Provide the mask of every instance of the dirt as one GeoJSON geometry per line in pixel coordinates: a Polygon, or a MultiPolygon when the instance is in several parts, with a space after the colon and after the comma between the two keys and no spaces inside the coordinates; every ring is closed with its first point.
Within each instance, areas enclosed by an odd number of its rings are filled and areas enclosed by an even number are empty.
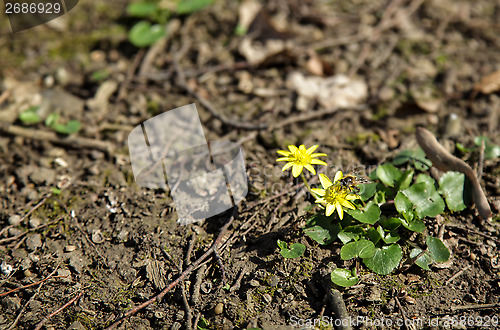
{"type": "Polygon", "coordinates": [[[498,212],[500,208],[500,159],[480,159],[478,151],[463,155],[455,148],[455,142],[472,148],[475,136],[487,135],[492,143],[500,144],[499,125],[500,98],[497,89],[481,92],[480,79],[498,71],[500,5],[494,1],[345,1],[331,2],[290,0],[266,2],[265,13],[249,29],[258,35],[251,43],[269,51],[268,39],[280,41],[281,50],[260,60],[245,55],[244,38],[235,33],[240,3],[221,0],[197,13],[171,18],[169,39],[148,63],[149,48],[142,51],[128,43],[127,32],[134,22],[125,12],[127,2],[82,2],[60,20],[12,35],[4,13],[0,25],[0,167],[0,259],[14,270],[0,275],[1,292],[20,289],[0,296],[0,328],[30,329],[82,292],[81,296],[45,322],[45,329],[104,329],[124,313],[158,294],[211,246],[231,212],[181,227],[169,189],[146,189],[135,182],[126,141],[132,128],[158,114],[195,102],[207,140],[239,141],[245,157],[250,189],[224,239],[234,235],[218,258],[213,257],[159,300],[121,322],[121,329],[186,329],[188,320],[205,320],[208,329],[280,329],[304,327],[315,320],[335,318],[330,297],[331,270],[353,266],[339,257],[341,242],[320,246],[303,233],[312,200],[303,193],[283,193],[294,183],[289,172],[282,172],[275,153],[289,144],[319,145],[332,169],[367,172],[402,151],[416,147],[414,131],[418,124],[431,130],[447,148],[483,173],[481,180],[494,214],[492,222],[480,220],[474,208],[425,220],[428,232],[436,237],[441,232],[452,253],[451,261],[427,271],[403,263],[392,275],[378,276],[361,265],[361,282],[352,288],[340,288],[350,318],[365,321],[354,328],[403,328],[399,322],[405,319],[409,328],[499,328],[500,293],[498,212]],[[41,116],[57,111],[63,120],[77,119],[83,126],[71,142],[42,123],[26,126],[17,116],[31,105],[40,105],[41,116]],[[305,89],[293,85],[290,75],[297,72],[317,80],[308,81],[326,89],[323,76],[344,75],[351,80],[322,96],[304,97],[305,89]],[[300,242],[306,246],[306,253],[298,259],[284,259],[279,253],[277,239],[290,243],[300,242]],[[273,130],[240,129],[232,122],[275,125],[273,130]],[[208,100],[225,119],[216,118],[199,99],[208,100]],[[186,86],[181,85],[174,62],[179,54],[178,68],[186,75],[186,86]],[[319,116],[318,112],[338,107],[345,108],[319,116]],[[187,87],[199,93],[197,98],[188,93],[187,87]],[[309,120],[285,121],[309,115],[309,120]],[[189,309],[184,304],[182,285],[189,309]],[[190,260],[185,260],[191,245],[190,260]]]}

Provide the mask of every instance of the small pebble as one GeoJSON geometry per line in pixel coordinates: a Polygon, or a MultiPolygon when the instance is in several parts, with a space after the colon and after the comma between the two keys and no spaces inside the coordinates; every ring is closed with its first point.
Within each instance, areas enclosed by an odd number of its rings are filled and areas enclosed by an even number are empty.
{"type": "Polygon", "coordinates": [[[40,218],[34,217],[29,220],[29,224],[30,228],[35,228],[39,226],[40,226],[41,222],[40,218]]]}
{"type": "Polygon", "coordinates": [[[72,251],[76,250],[77,247],[73,245],[67,245],[66,247],[65,245],[64,251],[68,253],[68,252],[72,252],[72,251]]]}
{"type": "Polygon", "coordinates": [[[254,279],[255,280],[252,280],[249,282],[250,286],[257,287],[260,285],[259,281],[258,281],[254,279]]]}
{"type": "Polygon", "coordinates": [[[104,242],[104,237],[100,230],[95,230],[92,235],[92,242],[96,243],[94,244],[99,244],[104,242]]]}
{"type": "Polygon", "coordinates": [[[24,272],[24,276],[27,277],[31,277],[33,275],[31,271],[29,270],[25,270],[24,272]]]}
{"type": "Polygon", "coordinates": [[[10,264],[8,264],[4,261],[3,260],[0,266],[0,269],[1,273],[7,276],[12,272],[13,268],[10,264]]]}
{"type": "Polygon", "coordinates": [[[270,294],[266,293],[263,296],[264,301],[268,304],[272,301],[272,296],[270,294]]]}
{"type": "Polygon", "coordinates": [[[13,226],[17,226],[21,223],[21,219],[22,219],[20,215],[14,214],[15,215],[11,215],[8,220],[9,224],[13,226]]]}
{"type": "Polygon", "coordinates": [[[407,303],[413,305],[417,303],[415,299],[409,296],[405,296],[404,298],[407,303]]]}
{"type": "Polygon", "coordinates": [[[222,314],[224,305],[222,304],[224,303],[219,303],[215,306],[214,310],[215,314],[220,315],[218,314],[222,314]]]}

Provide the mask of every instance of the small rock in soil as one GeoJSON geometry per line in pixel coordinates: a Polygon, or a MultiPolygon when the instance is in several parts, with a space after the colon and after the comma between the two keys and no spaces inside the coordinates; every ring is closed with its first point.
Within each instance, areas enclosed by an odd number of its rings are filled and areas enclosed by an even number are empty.
{"type": "Polygon", "coordinates": [[[222,304],[221,302],[217,304],[214,309],[214,313],[218,315],[221,314],[222,314],[224,307],[223,302],[222,304]]]}
{"type": "Polygon", "coordinates": [[[85,330],[85,327],[78,321],[76,321],[72,323],[67,329],[68,330],[85,330]]]}
{"type": "Polygon", "coordinates": [[[276,275],[272,275],[269,279],[269,285],[273,287],[276,287],[279,283],[279,279],[276,275]]]}
{"type": "Polygon", "coordinates": [[[32,250],[33,251],[42,246],[41,234],[35,234],[30,236],[26,239],[26,246],[28,250],[32,250]]]}
{"type": "Polygon", "coordinates": [[[14,214],[15,215],[11,215],[8,220],[9,225],[16,226],[17,226],[21,223],[21,219],[22,219],[20,215],[14,214]]]}
{"type": "Polygon", "coordinates": [[[379,288],[377,287],[373,287],[372,291],[366,299],[366,301],[370,302],[374,302],[377,303],[382,301],[381,296],[381,292],[379,288]]]}
{"type": "Polygon", "coordinates": [[[13,237],[21,235],[23,232],[22,230],[15,228],[10,228],[8,231],[10,237],[13,237]]]}
{"type": "Polygon", "coordinates": [[[271,295],[266,293],[266,294],[263,295],[263,297],[264,301],[268,304],[272,301],[272,297],[271,295]]]}
{"type": "Polygon", "coordinates": [[[258,287],[260,285],[259,281],[255,280],[252,280],[249,282],[250,286],[254,287],[258,287]]]}
{"type": "Polygon", "coordinates": [[[65,269],[58,269],[57,274],[58,276],[62,276],[61,277],[62,282],[71,282],[72,280],[71,276],[71,272],[69,270],[65,269]]]}
{"type": "Polygon", "coordinates": [[[92,234],[92,239],[93,243],[98,244],[103,243],[105,239],[101,231],[99,230],[95,230],[92,234]]]}
{"type": "Polygon", "coordinates": [[[68,253],[73,251],[76,250],[77,247],[73,245],[68,245],[64,247],[64,252],[68,253]]]}
{"type": "Polygon", "coordinates": [[[53,183],[55,179],[56,173],[54,170],[48,168],[42,167],[40,167],[29,176],[33,183],[37,184],[41,184],[45,183],[48,185],[54,184],[53,183]]]}
{"type": "Polygon", "coordinates": [[[41,219],[37,218],[38,217],[34,217],[29,220],[29,227],[31,228],[35,228],[39,226],[40,226],[41,222],[41,219]]]}
{"type": "Polygon", "coordinates": [[[21,303],[19,298],[15,297],[11,297],[7,296],[2,299],[1,304],[3,308],[3,312],[8,313],[16,313],[21,307],[21,303]]]}
{"type": "Polygon", "coordinates": [[[84,260],[80,257],[76,255],[74,255],[70,257],[69,261],[69,265],[75,272],[79,274],[82,273],[85,264],[84,260]]]}

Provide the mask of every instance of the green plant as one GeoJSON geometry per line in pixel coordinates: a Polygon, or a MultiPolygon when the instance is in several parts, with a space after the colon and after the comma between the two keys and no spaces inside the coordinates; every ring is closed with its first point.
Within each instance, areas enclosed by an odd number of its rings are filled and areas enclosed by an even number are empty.
{"type": "Polygon", "coordinates": [[[173,8],[167,7],[160,0],[143,0],[129,4],[127,8],[127,14],[141,20],[136,22],[129,31],[129,41],[137,47],[147,47],[155,43],[166,35],[166,31],[165,26],[172,14],[183,15],[187,15],[199,11],[213,3],[213,0],[179,0],[173,8]]]}
{"type": "Polygon", "coordinates": [[[297,258],[301,256],[304,252],[305,251],[305,247],[302,243],[297,243],[291,244],[290,249],[288,247],[287,243],[280,240],[277,241],[278,246],[280,249],[280,254],[285,258],[297,258]]]}
{"type": "MultiPolygon", "coordinates": [[[[70,120],[65,123],[59,123],[60,115],[56,113],[53,113],[46,117],[45,125],[58,133],[67,135],[75,133],[79,131],[81,127],[81,123],[76,120],[70,120]]],[[[39,106],[33,106],[25,110],[20,113],[18,118],[23,124],[28,125],[40,123],[42,120],[38,114],[39,106]]]]}
{"type": "Polygon", "coordinates": [[[462,173],[447,172],[437,182],[425,172],[433,165],[425,156],[422,150],[408,150],[397,155],[392,162],[380,165],[370,175],[370,184],[352,175],[344,175],[339,171],[332,182],[324,175],[320,174],[321,187],[311,189],[313,196],[325,211],[313,214],[307,222],[304,233],[319,244],[326,245],[338,239],[343,245],[340,251],[340,257],[344,260],[355,260],[355,269],[335,269],[331,275],[332,282],[340,286],[352,286],[358,282],[360,261],[373,272],[382,275],[387,275],[396,269],[404,257],[425,270],[430,270],[431,263],[443,263],[449,259],[450,253],[448,249],[440,239],[425,234],[424,218],[432,218],[444,212],[446,207],[452,212],[462,211],[465,207],[465,178],[462,173]],[[424,237],[425,247],[421,246],[410,238],[414,232],[424,237]]]}

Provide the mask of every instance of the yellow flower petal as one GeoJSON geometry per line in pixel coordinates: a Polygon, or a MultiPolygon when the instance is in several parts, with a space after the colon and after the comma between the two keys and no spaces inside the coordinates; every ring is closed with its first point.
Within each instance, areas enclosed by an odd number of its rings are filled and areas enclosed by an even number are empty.
{"type": "Polygon", "coordinates": [[[339,202],[337,200],[335,204],[337,211],[337,212],[341,220],[343,219],[343,209],[339,202]]]}
{"type": "Polygon", "coordinates": [[[292,145],[288,145],[288,147],[290,151],[292,154],[296,152],[298,149],[296,146],[292,145]]]}
{"type": "Polygon", "coordinates": [[[322,186],[323,186],[324,189],[326,189],[332,185],[332,183],[331,181],[325,174],[321,173],[320,175],[319,173],[319,178],[322,186]]]}
{"type": "Polygon", "coordinates": [[[288,163],[286,164],[285,164],[282,170],[283,171],[284,171],[293,166],[293,163],[288,163]]]}
{"type": "Polygon", "coordinates": [[[347,194],[345,198],[345,199],[350,200],[354,200],[362,198],[359,195],[355,194],[347,194]]]}
{"type": "Polygon", "coordinates": [[[294,159],[295,158],[287,157],[282,157],[280,158],[279,158],[275,161],[293,161],[294,159]]]}
{"type": "Polygon", "coordinates": [[[314,145],[312,146],[306,150],[307,154],[311,155],[318,147],[318,145],[314,145]]]}
{"type": "Polygon", "coordinates": [[[304,167],[314,175],[316,174],[316,172],[312,165],[308,164],[304,165],[304,167]]]}
{"type": "MultiPolygon", "coordinates": [[[[293,164],[292,173],[293,177],[297,177],[299,176],[303,169],[303,165],[301,165],[293,164]]],[[[291,164],[290,162],[289,164],[291,164]]]]}
{"type": "Polygon", "coordinates": [[[340,202],[342,205],[343,206],[350,209],[356,209],[356,208],[352,203],[345,199],[341,199],[340,202]]]}
{"type": "Polygon", "coordinates": [[[325,194],[325,190],[320,188],[312,188],[311,191],[316,194],[320,196],[324,196],[325,194]]]}
{"type": "Polygon", "coordinates": [[[323,153],[315,153],[310,155],[312,158],[324,156],[327,156],[327,154],[323,153]]]}
{"type": "Polygon", "coordinates": [[[327,163],[321,160],[317,159],[312,159],[311,162],[311,164],[318,165],[327,165],[327,163]]]}
{"type": "Polygon", "coordinates": [[[341,179],[343,178],[343,174],[342,171],[337,171],[335,175],[334,180],[333,182],[336,183],[341,179]]]}
{"type": "Polygon", "coordinates": [[[288,151],[284,150],[280,150],[276,152],[279,154],[284,156],[288,156],[287,157],[291,155],[292,154],[288,151]]]}
{"type": "Polygon", "coordinates": [[[331,204],[328,204],[326,207],[326,216],[329,216],[333,214],[335,210],[335,206],[331,204]]]}
{"type": "Polygon", "coordinates": [[[299,150],[303,152],[307,151],[306,150],[305,146],[303,144],[299,146],[299,150]]]}

